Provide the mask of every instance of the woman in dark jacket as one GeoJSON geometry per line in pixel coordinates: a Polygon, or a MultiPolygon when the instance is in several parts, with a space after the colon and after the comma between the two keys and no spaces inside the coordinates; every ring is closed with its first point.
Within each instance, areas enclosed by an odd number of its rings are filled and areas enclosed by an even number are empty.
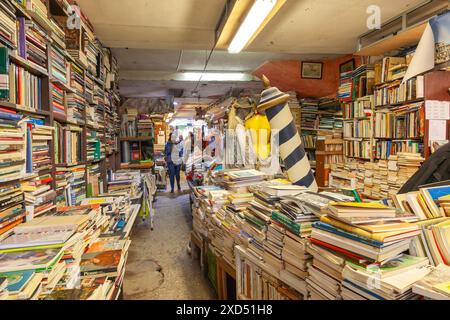
{"type": "Polygon", "coordinates": [[[181,191],[180,181],[180,177],[181,163],[174,163],[172,156],[172,152],[178,152],[181,154],[175,158],[180,159],[182,152],[183,151],[178,151],[178,148],[174,148],[178,145],[177,144],[173,142],[173,131],[169,136],[169,138],[165,146],[165,152],[164,150],[166,164],[168,169],[169,177],[171,188],[171,193],[175,192],[174,191],[174,186],[175,182],[175,178],[177,182],[178,191],[181,191]]]}

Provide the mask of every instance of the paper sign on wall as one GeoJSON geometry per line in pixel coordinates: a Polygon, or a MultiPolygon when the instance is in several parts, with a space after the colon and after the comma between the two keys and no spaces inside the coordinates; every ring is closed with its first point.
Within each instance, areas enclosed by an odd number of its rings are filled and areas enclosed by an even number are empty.
{"type": "Polygon", "coordinates": [[[426,109],[426,119],[429,120],[446,120],[450,119],[450,102],[448,101],[427,100],[425,105],[426,109]]]}
{"type": "Polygon", "coordinates": [[[429,141],[437,141],[444,140],[446,139],[447,131],[447,127],[446,120],[430,120],[429,123],[429,141]]]}

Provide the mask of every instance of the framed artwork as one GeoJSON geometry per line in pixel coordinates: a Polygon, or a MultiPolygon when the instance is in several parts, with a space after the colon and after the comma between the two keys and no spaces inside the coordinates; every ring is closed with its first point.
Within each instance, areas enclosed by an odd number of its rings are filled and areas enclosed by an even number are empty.
{"type": "Polygon", "coordinates": [[[340,65],[339,67],[340,73],[344,73],[346,72],[353,71],[355,68],[355,60],[353,59],[350,60],[345,62],[341,64],[340,65]]]}
{"type": "Polygon", "coordinates": [[[323,62],[302,62],[301,67],[301,78],[308,79],[322,79],[323,66],[323,62]]]}

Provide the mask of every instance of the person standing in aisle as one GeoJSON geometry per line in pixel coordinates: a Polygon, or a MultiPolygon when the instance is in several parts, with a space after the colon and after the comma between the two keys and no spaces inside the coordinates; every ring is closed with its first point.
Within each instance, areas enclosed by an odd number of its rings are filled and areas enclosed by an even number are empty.
{"type": "Polygon", "coordinates": [[[178,191],[181,191],[180,178],[180,173],[182,161],[182,157],[183,151],[182,144],[172,132],[169,136],[169,138],[165,146],[165,159],[169,173],[169,177],[171,189],[171,193],[175,193],[174,192],[175,179],[177,183],[178,191]]]}

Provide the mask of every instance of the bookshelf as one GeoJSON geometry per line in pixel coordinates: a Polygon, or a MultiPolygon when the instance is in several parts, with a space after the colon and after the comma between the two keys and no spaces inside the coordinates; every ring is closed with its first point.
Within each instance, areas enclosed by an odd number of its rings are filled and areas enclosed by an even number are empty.
{"type": "Polygon", "coordinates": [[[300,134],[304,148],[310,162],[311,167],[317,171],[320,168],[317,168],[317,144],[318,136],[321,135],[332,134],[341,131],[343,125],[342,112],[338,100],[327,98],[304,98],[300,99],[300,109],[300,118],[301,129],[300,134]]]}
{"type": "Polygon", "coordinates": [[[30,191],[33,185],[44,184],[50,186],[48,198],[40,194],[35,196],[45,198],[44,205],[35,205],[31,204],[32,194],[25,191],[26,208],[38,215],[53,209],[57,206],[76,205],[84,197],[107,189],[107,170],[115,170],[117,166],[119,124],[117,110],[120,101],[117,84],[118,65],[110,50],[104,47],[96,37],[87,17],[83,16],[80,30],[67,29],[68,9],[69,3],[65,0],[31,0],[25,3],[7,0],[0,7],[0,16],[6,23],[0,27],[0,49],[7,53],[0,62],[4,68],[0,73],[6,75],[13,71],[25,79],[32,79],[27,83],[17,80],[19,76],[11,76],[16,82],[9,81],[2,89],[0,107],[10,113],[15,113],[27,119],[27,125],[24,129],[24,134],[28,141],[25,145],[28,151],[25,158],[28,167],[15,180],[29,185],[30,191]],[[94,43],[96,51],[89,64],[78,57],[85,55],[85,44],[88,40],[94,43]],[[74,55],[72,33],[79,34],[80,54],[74,55]],[[29,44],[28,34],[34,36],[35,42],[29,44]],[[90,82],[94,83],[92,94],[88,87],[90,82]],[[56,197],[50,194],[56,192],[56,197]],[[24,86],[19,88],[18,83],[24,86]]]}

